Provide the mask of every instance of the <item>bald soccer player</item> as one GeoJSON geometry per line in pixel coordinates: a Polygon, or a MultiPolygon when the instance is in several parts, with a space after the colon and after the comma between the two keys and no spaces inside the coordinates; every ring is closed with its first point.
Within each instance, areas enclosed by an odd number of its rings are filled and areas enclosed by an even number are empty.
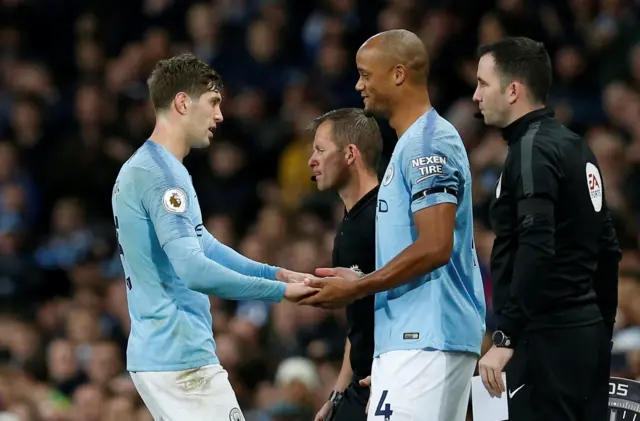
{"type": "Polygon", "coordinates": [[[404,30],[393,30],[373,36],[359,49],[356,58],[360,78],[355,88],[362,94],[366,114],[388,118],[399,139],[379,188],[376,229],[376,271],[362,277],[342,270],[319,270],[318,274],[334,277],[308,280],[308,284],[322,288],[317,295],[300,302],[327,307],[336,307],[375,292],[374,352],[368,420],[419,421],[464,421],[468,407],[470,383],[480,351],[485,328],[485,307],[483,287],[473,242],[472,183],[468,159],[462,140],[453,126],[439,115],[431,105],[427,88],[428,58],[424,45],[415,34],[404,30]]]}

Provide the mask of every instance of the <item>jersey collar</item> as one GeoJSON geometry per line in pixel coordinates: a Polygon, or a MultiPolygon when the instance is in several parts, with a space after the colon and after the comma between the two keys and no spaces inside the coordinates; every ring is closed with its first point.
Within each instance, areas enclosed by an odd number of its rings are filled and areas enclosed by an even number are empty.
{"type": "Polygon", "coordinates": [[[347,212],[345,212],[345,216],[347,216],[351,218],[355,216],[361,209],[365,208],[369,201],[376,198],[379,189],[379,185],[371,190],[366,194],[347,212]]]}
{"type": "Polygon", "coordinates": [[[532,123],[548,118],[553,118],[554,112],[551,107],[544,107],[544,108],[532,111],[519,118],[501,130],[504,139],[510,144],[516,141],[522,137],[532,123]]]}

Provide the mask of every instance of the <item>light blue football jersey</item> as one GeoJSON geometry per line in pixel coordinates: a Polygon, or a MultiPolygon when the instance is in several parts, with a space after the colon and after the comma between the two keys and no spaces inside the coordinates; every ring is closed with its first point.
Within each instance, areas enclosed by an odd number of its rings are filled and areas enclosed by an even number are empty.
{"type": "Polygon", "coordinates": [[[250,260],[218,242],[204,227],[197,197],[188,171],[179,160],[159,144],[147,140],[122,167],[113,188],[112,204],[122,263],[126,278],[128,307],[131,319],[131,329],[127,351],[127,370],[132,371],[176,371],[220,363],[215,353],[209,295],[215,295],[231,299],[259,299],[265,301],[279,301],[283,298],[285,285],[274,280],[277,268],[250,260]],[[173,244],[173,255],[168,251],[173,244]]]}
{"type": "Polygon", "coordinates": [[[468,159],[462,140],[454,127],[432,108],[417,120],[398,140],[379,189],[376,229],[376,263],[379,270],[418,238],[412,214],[428,207],[444,203],[457,204],[453,251],[448,264],[398,287],[375,294],[375,356],[394,350],[422,349],[471,352],[479,355],[485,328],[485,303],[483,285],[473,240],[472,181],[468,159]]]}

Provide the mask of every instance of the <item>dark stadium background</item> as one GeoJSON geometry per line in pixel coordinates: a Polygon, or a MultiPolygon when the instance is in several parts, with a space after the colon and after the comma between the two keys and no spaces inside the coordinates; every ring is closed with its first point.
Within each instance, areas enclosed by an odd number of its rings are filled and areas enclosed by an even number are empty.
{"type": "MultiPolygon", "coordinates": [[[[251,258],[305,272],[329,264],[334,228],[343,211],[333,194],[317,194],[306,165],[311,147],[302,130],[311,119],[332,108],[362,105],[354,87],[357,78],[353,53],[366,38],[381,30],[401,27],[415,31],[425,40],[432,58],[430,91],[435,108],[458,128],[467,147],[473,171],[477,245],[490,308],[491,280],[485,269],[493,237],[485,225],[487,200],[493,195],[507,147],[497,131],[488,130],[474,117],[475,46],[508,35],[525,35],[545,42],[554,61],[555,81],[551,99],[560,120],[585,137],[599,158],[624,255],[620,279],[620,302],[613,365],[614,375],[640,379],[640,260],[637,248],[640,217],[640,2],[631,0],[427,0],[323,0],[228,0],[195,2],[184,0],[2,0],[0,4],[0,407],[1,420],[42,421],[150,421],[123,369],[123,354],[129,327],[124,282],[115,250],[110,201],[112,184],[120,166],[151,132],[154,113],[146,99],[145,79],[156,60],[190,50],[213,65],[225,79],[223,110],[226,118],[210,149],[194,152],[187,159],[210,232],[251,258]]],[[[271,306],[253,302],[233,303],[211,298],[218,351],[249,421],[310,421],[334,384],[343,348],[345,321],[342,311],[331,312],[284,303],[271,306]]],[[[387,126],[383,124],[387,157],[396,141],[387,126]]]]}

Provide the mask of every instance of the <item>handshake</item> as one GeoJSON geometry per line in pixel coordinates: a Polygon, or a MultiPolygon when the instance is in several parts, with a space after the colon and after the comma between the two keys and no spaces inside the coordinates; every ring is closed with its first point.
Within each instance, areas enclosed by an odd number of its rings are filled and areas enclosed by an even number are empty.
{"type": "Polygon", "coordinates": [[[285,294],[285,299],[303,305],[307,305],[324,308],[341,308],[362,297],[361,296],[356,280],[361,277],[361,273],[351,269],[337,267],[339,268],[320,268],[315,271],[316,275],[295,272],[285,269],[279,269],[276,275],[276,279],[287,283],[285,294]]]}

